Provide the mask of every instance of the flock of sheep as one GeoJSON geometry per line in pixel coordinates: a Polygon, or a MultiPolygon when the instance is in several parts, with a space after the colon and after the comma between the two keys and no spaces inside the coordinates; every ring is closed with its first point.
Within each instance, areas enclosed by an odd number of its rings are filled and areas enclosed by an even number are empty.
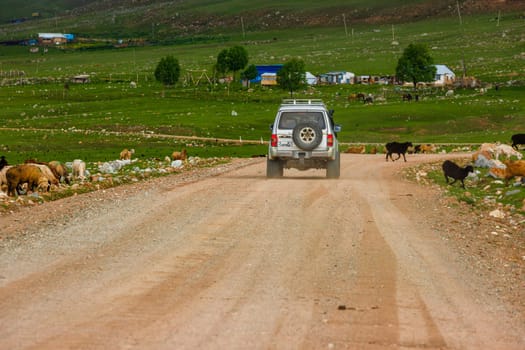
{"type": "MultiPolygon", "coordinates": [[[[38,191],[45,192],[49,192],[52,187],[59,187],[61,182],[70,185],[72,181],[77,181],[84,182],[87,178],[86,163],[79,159],[67,164],[62,163],[58,161],[41,162],[31,159],[26,160],[23,164],[13,166],[8,164],[4,156],[0,156],[0,192],[6,192],[7,196],[17,196],[25,193],[38,191]]],[[[188,158],[185,148],[181,151],[175,151],[172,155],[173,160],[184,161],[188,158]]],[[[134,153],[133,149],[124,149],[120,154],[120,160],[130,160],[134,153]]]]}

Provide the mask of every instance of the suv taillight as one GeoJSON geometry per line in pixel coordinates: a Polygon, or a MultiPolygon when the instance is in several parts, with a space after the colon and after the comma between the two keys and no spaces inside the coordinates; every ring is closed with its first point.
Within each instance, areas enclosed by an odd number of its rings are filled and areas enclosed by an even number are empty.
{"type": "Polygon", "coordinates": [[[277,147],[278,143],[278,138],[276,134],[272,134],[271,137],[271,147],[277,147]]]}
{"type": "Polygon", "coordinates": [[[329,147],[333,147],[334,141],[334,139],[333,134],[328,134],[327,137],[327,146],[329,147]]]}

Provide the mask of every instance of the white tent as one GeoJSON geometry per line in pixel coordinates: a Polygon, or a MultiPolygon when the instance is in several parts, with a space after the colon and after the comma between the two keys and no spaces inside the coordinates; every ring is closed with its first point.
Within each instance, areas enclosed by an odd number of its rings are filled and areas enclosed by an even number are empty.
{"type": "Polygon", "coordinates": [[[308,85],[313,85],[317,84],[317,77],[311,73],[310,72],[306,72],[306,81],[308,85]]]}

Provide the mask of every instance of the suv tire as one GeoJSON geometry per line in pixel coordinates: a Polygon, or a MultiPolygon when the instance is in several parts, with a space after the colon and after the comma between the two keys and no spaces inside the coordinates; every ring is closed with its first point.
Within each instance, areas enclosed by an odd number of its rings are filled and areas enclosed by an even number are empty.
{"type": "Polygon", "coordinates": [[[267,159],[267,170],[266,172],[267,178],[277,178],[282,177],[284,172],[282,163],[278,160],[273,160],[267,159]]]}
{"type": "Polygon", "coordinates": [[[328,178],[335,179],[340,177],[340,154],[338,151],[336,154],[336,158],[327,162],[326,173],[326,177],[328,178]]]}
{"type": "Polygon", "coordinates": [[[293,140],[297,146],[302,149],[307,151],[315,149],[321,142],[323,137],[321,129],[317,123],[309,122],[302,122],[297,125],[294,129],[292,134],[293,140]]]}

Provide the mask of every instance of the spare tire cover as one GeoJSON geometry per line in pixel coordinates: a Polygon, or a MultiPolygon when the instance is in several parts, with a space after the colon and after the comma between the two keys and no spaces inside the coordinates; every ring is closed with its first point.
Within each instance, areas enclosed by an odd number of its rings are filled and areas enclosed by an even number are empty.
{"type": "Polygon", "coordinates": [[[293,130],[293,140],[298,147],[304,150],[312,150],[316,148],[320,144],[322,140],[322,130],[318,124],[314,122],[303,122],[298,124],[293,130]]]}

